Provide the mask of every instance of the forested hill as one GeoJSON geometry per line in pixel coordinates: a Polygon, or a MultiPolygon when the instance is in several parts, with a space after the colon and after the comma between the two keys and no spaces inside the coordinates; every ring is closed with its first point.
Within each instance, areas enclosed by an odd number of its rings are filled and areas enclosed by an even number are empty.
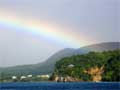
{"type": "Polygon", "coordinates": [[[53,75],[52,79],[53,78],[54,80],[55,76],[61,76],[67,78],[68,76],[72,78],[76,78],[73,80],[84,81],[120,81],[120,50],[116,50],[112,51],[96,52],[89,52],[88,54],[80,55],[76,55],[69,57],[64,58],[59,61],[58,60],[55,66],[55,70],[53,74],[53,75]]]}
{"type": "Polygon", "coordinates": [[[85,54],[91,51],[99,52],[102,51],[115,50],[120,49],[120,42],[105,42],[103,43],[95,44],[87,46],[77,49],[70,48],[64,49],[60,51],[59,51],[50,57],[45,61],[41,63],[28,65],[23,65],[10,67],[4,68],[0,68],[0,75],[1,73],[5,76],[20,75],[24,75],[31,74],[35,75],[40,74],[48,74],[53,72],[54,70],[54,66],[56,62],[65,57],[70,57],[68,56],[76,55],[85,54]]]}

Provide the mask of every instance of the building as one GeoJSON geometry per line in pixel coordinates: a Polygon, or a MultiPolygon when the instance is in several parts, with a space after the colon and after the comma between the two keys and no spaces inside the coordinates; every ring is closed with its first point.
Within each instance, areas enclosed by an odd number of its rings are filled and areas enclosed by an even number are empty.
{"type": "Polygon", "coordinates": [[[68,65],[68,68],[73,68],[74,66],[75,65],[72,64],[68,65]]]}
{"type": "Polygon", "coordinates": [[[37,75],[38,78],[50,78],[50,76],[48,75],[37,75]]]}
{"type": "Polygon", "coordinates": [[[22,80],[26,79],[26,76],[21,76],[20,79],[22,80]]]}
{"type": "Polygon", "coordinates": [[[31,75],[27,75],[28,78],[31,78],[33,76],[31,75]]]}
{"type": "Polygon", "coordinates": [[[14,80],[17,79],[17,76],[12,76],[13,81],[14,80]]]}

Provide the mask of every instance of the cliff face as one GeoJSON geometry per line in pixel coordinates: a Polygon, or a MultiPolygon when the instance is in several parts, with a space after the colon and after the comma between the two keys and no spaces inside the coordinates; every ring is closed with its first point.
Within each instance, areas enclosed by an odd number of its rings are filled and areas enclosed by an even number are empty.
{"type": "Polygon", "coordinates": [[[100,68],[96,66],[97,67],[93,67],[89,69],[84,71],[86,73],[92,76],[91,77],[91,78],[93,82],[100,82],[102,79],[102,75],[104,71],[104,66],[100,67],[100,68]]]}
{"type": "MultiPolygon", "coordinates": [[[[96,67],[98,66],[94,67],[93,67],[89,69],[84,71],[84,73],[89,74],[91,77],[91,81],[96,82],[100,82],[102,79],[102,75],[104,71],[104,66],[100,67],[96,67]]],[[[60,82],[71,82],[84,81],[77,78],[74,78],[70,76],[63,77],[58,75],[55,75],[55,77],[53,81],[60,82]]]]}

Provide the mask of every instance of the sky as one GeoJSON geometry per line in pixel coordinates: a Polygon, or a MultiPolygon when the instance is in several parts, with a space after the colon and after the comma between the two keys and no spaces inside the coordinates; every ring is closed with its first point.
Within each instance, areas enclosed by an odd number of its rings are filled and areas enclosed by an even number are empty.
{"type": "Polygon", "coordinates": [[[12,66],[16,65],[29,64],[33,64],[41,62],[46,60],[52,55],[60,50],[64,49],[65,48],[79,48],[83,46],[97,43],[119,41],[120,36],[119,36],[120,22],[120,9],[120,1],[118,0],[0,0],[0,67],[12,66]]]}

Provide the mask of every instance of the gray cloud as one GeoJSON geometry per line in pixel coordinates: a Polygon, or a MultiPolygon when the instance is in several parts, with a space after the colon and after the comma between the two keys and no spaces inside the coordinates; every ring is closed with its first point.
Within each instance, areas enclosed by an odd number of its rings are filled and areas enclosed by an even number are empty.
{"type": "MultiPolygon", "coordinates": [[[[54,23],[60,26],[61,27],[67,27],[71,28],[72,32],[76,32],[80,33],[81,32],[87,36],[91,38],[94,38],[97,42],[110,41],[118,41],[120,37],[118,28],[119,28],[118,17],[120,17],[120,13],[118,9],[120,8],[119,5],[120,4],[119,0],[0,0],[0,10],[4,11],[8,11],[13,13],[20,17],[30,17],[30,18],[54,23]]],[[[66,47],[43,39],[42,38],[38,40],[34,40],[32,36],[22,32],[17,32],[4,27],[0,24],[0,66],[6,66],[20,64],[24,64],[35,63],[40,62],[44,60],[54,53],[63,48],[65,48],[66,47]]]]}

